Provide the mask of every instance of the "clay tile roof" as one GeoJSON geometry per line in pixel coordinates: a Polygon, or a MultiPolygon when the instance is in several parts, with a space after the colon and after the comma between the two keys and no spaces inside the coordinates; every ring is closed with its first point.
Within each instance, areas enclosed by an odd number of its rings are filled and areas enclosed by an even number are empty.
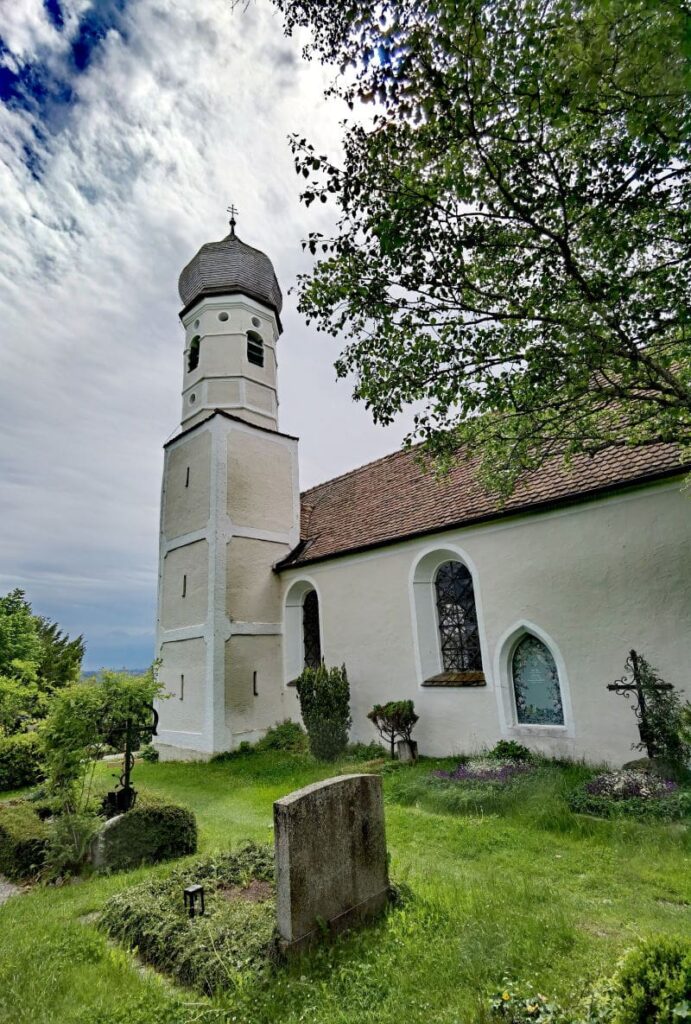
{"type": "Polygon", "coordinates": [[[678,448],[668,443],[636,448],[609,448],[596,455],[575,457],[568,471],[558,457],[526,476],[503,506],[496,496],[485,491],[476,478],[478,459],[464,460],[441,480],[425,470],[416,459],[416,448],[397,452],[305,491],[301,496],[301,543],[277,568],[287,568],[450,528],[581,501],[607,492],[681,474],[691,466],[681,462],[678,448]]]}

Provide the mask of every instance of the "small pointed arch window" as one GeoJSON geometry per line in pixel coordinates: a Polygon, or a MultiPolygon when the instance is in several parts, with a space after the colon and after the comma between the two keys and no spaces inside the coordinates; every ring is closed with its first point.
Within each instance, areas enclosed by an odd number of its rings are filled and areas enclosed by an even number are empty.
{"type": "Polygon", "coordinates": [[[304,667],[318,668],[322,660],[320,630],[319,602],[316,590],[309,590],[305,596],[303,603],[303,635],[304,667]]]}
{"type": "Polygon", "coordinates": [[[442,663],[444,671],[456,673],[482,671],[481,649],[472,577],[467,567],[459,561],[446,561],[439,566],[434,579],[434,583],[442,663]]]}
{"type": "Polygon", "coordinates": [[[262,337],[255,331],[251,330],[247,332],[247,359],[251,364],[264,367],[264,343],[262,337]]]}
{"type": "Polygon", "coordinates": [[[548,648],[539,638],[529,633],[521,638],[514,649],[511,661],[511,678],[515,701],[517,722],[521,724],[536,725],[564,725],[564,715],[561,690],[558,671],[554,658],[548,648]]]}
{"type": "Polygon", "coordinates": [[[190,372],[197,368],[199,364],[201,336],[195,335],[191,340],[188,355],[188,372],[190,372]]]}

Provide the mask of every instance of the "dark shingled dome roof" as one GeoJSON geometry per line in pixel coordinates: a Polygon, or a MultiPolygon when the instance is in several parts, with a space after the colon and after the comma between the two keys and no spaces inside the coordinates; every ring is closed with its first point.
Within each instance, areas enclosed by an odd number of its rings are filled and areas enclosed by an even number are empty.
{"type": "Polygon", "coordinates": [[[271,262],[265,254],[241,241],[232,230],[230,234],[218,242],[211,242],[204,245],[182,271],[178,284],[180,297],[186,310],[202,296],[241,292],[261,302],[280,314],[282,307],[282,294],[271,262]]]}

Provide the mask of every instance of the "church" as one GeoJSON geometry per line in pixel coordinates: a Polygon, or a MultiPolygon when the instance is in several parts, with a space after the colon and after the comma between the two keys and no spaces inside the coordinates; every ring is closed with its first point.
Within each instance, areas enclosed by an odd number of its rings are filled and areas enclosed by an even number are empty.
{"type": "Polygon", "coordinates": [[[526,477],[503,506],[478,484],[472,457],[441,480],[423,470],[413,450],[396,452],[300,493],[298,439],[279,431],[277,358],[283,296],[269,257],[239,239],[232,219],[228,236],[204,245],[180,274],[184,343],[181,427],[165,447],[161,510],[157,637],[160,677],[169,697],[160,702],[159,749],[163,758],[205,758],[257,740],[277,721],[301,718],[294,682],[305,666],[346,664],[351,689],[352,739],[367,742],[378,738],[366,714],[375,703],[412,698],[419,718],[414,735],[424,755],[473,753],[510,738],[548,755],[620,764],[632,758],[638,736],[633,713],[606,685],[622,675],[629,649],[637,649],[675,687],[688,690],[691,661],[691,496],[681,489],[686,466],[673,445],[609,451],[576,459],[568,471],[557,459],[526,477]]]}

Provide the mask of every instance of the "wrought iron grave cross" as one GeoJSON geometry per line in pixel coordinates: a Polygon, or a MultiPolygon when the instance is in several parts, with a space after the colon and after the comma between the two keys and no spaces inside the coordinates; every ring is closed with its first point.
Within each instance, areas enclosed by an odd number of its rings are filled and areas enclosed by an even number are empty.
{"type": "MultiPolygon", "coordinates": [[[[638,727],[641,743],[645,748],[649,757],[652,758],[656,756],[654,741],[649,728],[645,690],[643,684],[642,674],[639,655],[632,649],[626,662],[626,670],[632,674],[630,680],[626,675],[613,683],[606,685],[608,690],[626,696],[633,696],[636,702],[630,705],[638,721],[638,727]]],[[[649,690],[658,691],[668,691],[673,689],[672,685],[654,677],[647,685],[649,690]]]]}

